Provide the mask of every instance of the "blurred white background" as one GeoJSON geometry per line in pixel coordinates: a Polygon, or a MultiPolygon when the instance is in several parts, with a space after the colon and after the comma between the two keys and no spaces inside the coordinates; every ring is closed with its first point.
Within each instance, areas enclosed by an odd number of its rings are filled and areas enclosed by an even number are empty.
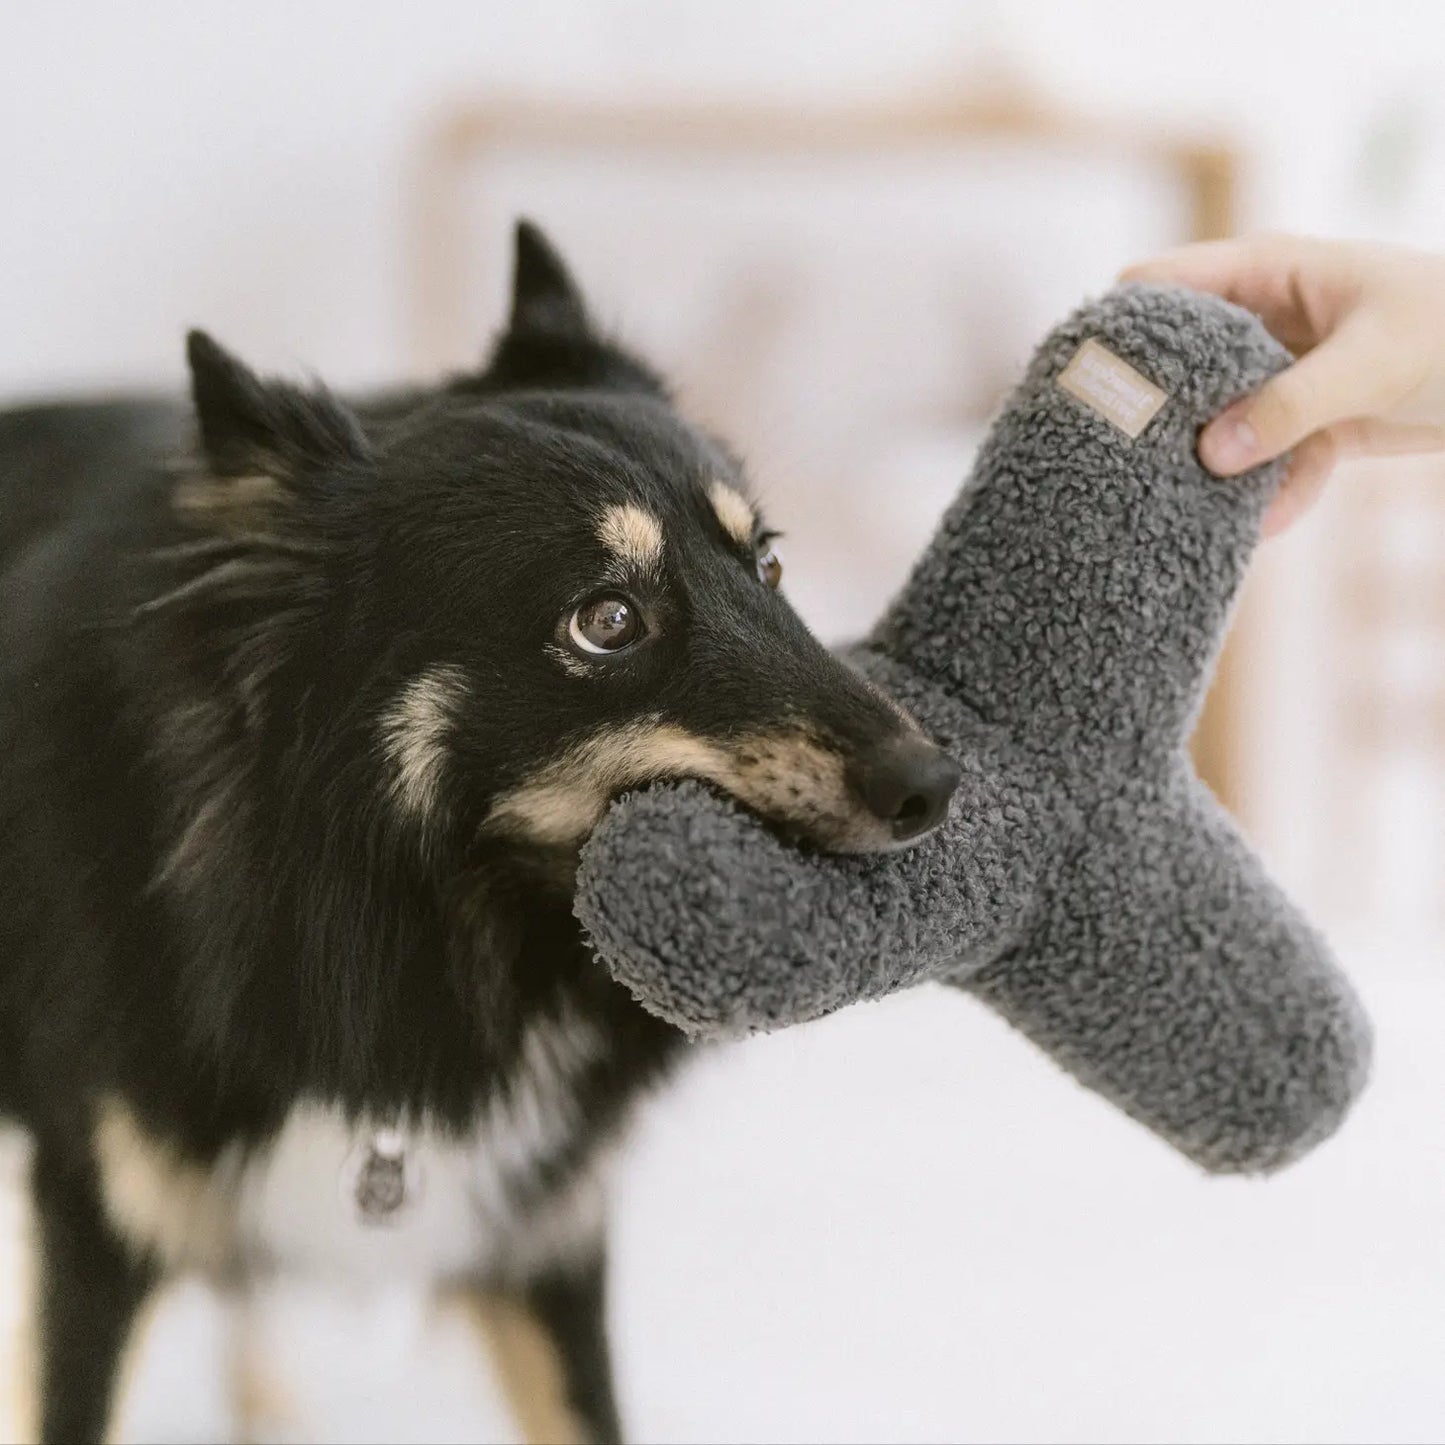
{"type": "MultiPolygon", "coordinates": [[[[1269,1183],[1204,1180],[963,998],[932,989],[701,1059],[647,1114],[628,1154],[619,1200],[613,1313],[623,1407],[637,1440],[1441,1440],[1445,1431],[1445,992],[1440,960],[1445,736],[1389,720],[1439,718],[1441,604],[1346,654],[1343,603],[1369,497],[1399,501],[1369,528],[1377,569],[1439,588],[1442,478],[1379,468],[1341,481],[1316,516],[1267,551],[1255,583],[1247,710],[1248,827],[1278,872],[1330,930],[1378,1023],[1377,1081],[1339,1139],[1269,1183]],[[1386,746],[1359,748],[1340,721],[1360,684],[1388,694],[1386,746]]],[[[418,358],[412,245],[418,148],[441,109],[459,99],[787,102],[887,99],[1002,64],[1077,111],[1229,136],[1244,156],[1241,225],[1445,243],[1445,9],[1416,3],[911,3],[655,0],[201,6],[11,6],[0,56],[0,395],[181,384],[180,333],[202,323],[254,362],[356,387],[398,377],[418,358]]],[[[278,1332],[317,1439],[473,1439],[492,1428],[484,1369],[459,1329],[401,1298],[330,1308],[309,1297],[278,1307],[278,1332]]],[[[874,441],[875,489],[849,484],[851,531],[819,512],[759,431],[758,481],[791,532],[789,584],[820,632],[835,637],[873,612],[967,458],[963,425],[874,441]],[[848,541],[895,519],[878,552],[848,541]]],[[[937,181],[939,225],[964,238],[999,234],[999,209],[1031,207],[1030,275],[1009,277],[1013,328],[991,354],[988,334],[959,338],[1005,375],[1054,317],[1164,235],[1145,201],[1135,230],[1092,223],[1076,198],[1053,212],[995,173],[972,233],[968,206],[937,181]]],[[[163,1310],[137,1378],[126,1426],[135,1439],[223,1438],[219,1324],[209,1300],[188,1290],[163,1310]]],[[[648,272],[574,227],[558,230],[604,313],[646,341],[648,272]]],[[[0,1196],[0,1324],[13,1322],[19,1227],[13,1193],[0,1196]]],[[[478,252],[478,334],[500,315],[504,279],[496,237],[478,252]]],[[[978,258],[959,324],[988,332],[991,279],[978,258]]],[[[839,286],[838,315],[879,316],[887,295],[839,286]]],[[[707,236],[682,228],[666,242],[685,273],[707,236]]],[[[943,341],[920,334],[918,364],[937,373],[943,341]]],[[[786,358],[806,397],[808,355],[786,358]]],[[[909,222],[936,251],[915,195],[909,222]]]]}

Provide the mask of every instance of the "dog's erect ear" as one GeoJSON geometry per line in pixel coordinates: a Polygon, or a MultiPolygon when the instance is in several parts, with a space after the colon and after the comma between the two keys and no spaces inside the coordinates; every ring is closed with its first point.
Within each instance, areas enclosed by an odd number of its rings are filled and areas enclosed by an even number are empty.
{"type": "Polygon", "coordinates": [[[325,390],[304,391],[283,382],[263,380],[201,330],[192,330],[187,337],[187,353],[192,376],[192,390],[202,444],[212,470],[221,477],[261,472],[288,477],[346,460],[364,460],[369,450],[356,417],[325,390]]]}
{"type": "Polygon", "coordinates": [[[556,336],[588,336],[591,330],[585,302],[565,263],[549,240],[533,222],[523,219],[516,225],[513,291],[509,330],[513,333],[544,333],[556,336]]]}
{"type": "Polygon", "coordinates": [[[536,387],[631,391],[667,396],[663,382],[646,364],[593,327],[582,295],[557,251],[534,223],[522,219],[516,226],[513,292],[509,325],[500,333],[482,370],[453,377],[448,389],[455,393],[487,394],[536,387]]]}

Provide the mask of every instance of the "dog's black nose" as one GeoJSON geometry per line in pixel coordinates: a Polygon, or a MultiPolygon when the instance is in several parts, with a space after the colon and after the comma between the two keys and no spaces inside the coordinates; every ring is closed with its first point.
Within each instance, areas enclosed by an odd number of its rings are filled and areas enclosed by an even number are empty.
{"type": "Polygon", "coordinates": [[[872,814],[889,824],[896,840],[911,840],[941,823],[962,775],[958,766],[946,753],[922,737],[906,736],[890,740],[860,758],[851,770],[854,785],[872,814]]]}

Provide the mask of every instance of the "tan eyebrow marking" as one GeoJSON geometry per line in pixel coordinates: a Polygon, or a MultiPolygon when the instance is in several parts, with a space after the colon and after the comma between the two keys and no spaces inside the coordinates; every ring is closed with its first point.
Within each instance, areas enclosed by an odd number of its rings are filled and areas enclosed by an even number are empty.
{"type": "Polygon", "coordinates": [[[598,520],[597,535],[602,544],[623,563],[639,571],[653,570],[660,561],[663,544],[662,529],[655,516],[631,503],[609,506],[598,520]]]}
{"type": "Polygon", "coordinates": [[[751,547],[756,521],[756,515],[752,507],[737,490],[725,482],[714,480],[709,489],[709,499],[722,527],[741,547],[751,547]]]}

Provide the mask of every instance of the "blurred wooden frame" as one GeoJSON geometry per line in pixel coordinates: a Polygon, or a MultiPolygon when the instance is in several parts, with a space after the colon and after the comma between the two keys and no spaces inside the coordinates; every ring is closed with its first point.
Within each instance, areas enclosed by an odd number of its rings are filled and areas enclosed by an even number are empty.
{"type": "MultiPolygon", "coordinates": [[[[1239,162],[1236,150],[1217,140],[1164,134],[1149,125],[1084,117],[1056,108],[1007,79],[893,103],[803,106],[676,103],[559,105],[516,100],[457,106],[442,114],[420,151],[413,215],[411,345],[415,364],[428,368],[465,354],[470,338],[459,334],[474,257],[467,233],[465,200],[480,162],[501,147],[572,151],[605,150],[655,155],[690,151],[716,154],[859,153],[1020,141],[1054,153],[1126,159],[1175,179],[1187,207],[1180,241],[1225,238],[1235,231],[1239,162]]],[[[1223,803],[1239,816],[1244,804],[1241,761],[1241,668],[1246,630],[1235,624],[1192,744],[1199,771],[1223,803]]]]}

